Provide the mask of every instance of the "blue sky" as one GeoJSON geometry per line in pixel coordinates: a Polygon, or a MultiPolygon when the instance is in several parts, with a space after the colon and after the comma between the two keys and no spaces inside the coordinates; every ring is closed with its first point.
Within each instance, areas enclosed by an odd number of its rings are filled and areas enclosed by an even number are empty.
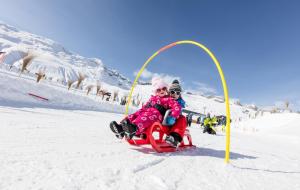
{"type": "MultiPolygon", "coordinates": [[[[300,109],[300,1],[270,0],[254,0],[250,1],[232,0],[223,1],[219,0],[128,0],[87,0],[83,1],[65,0],[15,0],[5,1],[1,0],[0,19],[5,22],[21,29],[50,38],[62,44],[68,49],[87,57],[98,57],[108,66],[117,70],[133,80],[134,74],[146,60],[150,56],[161,47],[170,43],[181,40],[195,40],[205,45],[213,51],[220,62],[225,74],[228,84],[230,97],[239,98],[242,103],[254,103],[260,105],[273,105],[287,100],[291,102],[295,108],[300,109]]],[[[148,67],[148,77],[155,73],[164,73],[171,76],[179,76],[184,83],[184,89],[198,89],[214,91],[221,96],[223,91],[218,73],[212,61],[201,49],[191,45],[179,45],[159,55],[148,67]]]]}

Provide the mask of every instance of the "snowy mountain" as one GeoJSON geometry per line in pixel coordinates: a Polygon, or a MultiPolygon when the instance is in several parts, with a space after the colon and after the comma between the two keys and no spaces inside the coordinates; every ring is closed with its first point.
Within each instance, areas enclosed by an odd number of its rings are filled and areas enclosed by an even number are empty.
{"type": "MultiPolygon", "coordinates": [[[[87,91],[88,87],[92,87],[91,94],[96,95],[96,86],[100,86],[105,91],[112,93],[116,92],[119,94],[118,101],[127,96],[132,83],[130,80],[115,70],[107,68],[100,59],[94,58],[86,58],[67,50],[61,45],[49,39],[43,37],[19,30],[13,27],[0,22],[0,51],[5,52],[5,57],[0,65],[1,69],[6,71],[11,74],[20,75],[22,66],[24,65],[24,58],[32,56],[32,61],[28,65],[21,76],[27,76],[31,80],[35,79],[39,73],[46,75],[40,83],[46,83],[54,88],[58,85],[66,86],[72,84],[71,88],[75,88],[80,77],[84,78],[83,82],[79,85],[79,90],[87,91]]],[[[188,110],[204,114],[209,113],[213,115],[225,115],[225,109],[224,98],[219,96],[207,96],[185,92],[182,97],[186,100],[188,110]]],[[[257,111],[251,107],[241,105],[238,99],[230,99],[232,117],[234,121],[252,118],[257,115],[257,111]]],[[[134,92],[134,98],[139,98],[141,103],[145,102],[152,94],[150,82],[139,82],[134,92]]],[[[49,91],[39,91],[39,94],[44,94],[49,91]]],[[[31,88],[28,86],[27,92],[31,88]]],[[[2,96],[3,100],[6,97],[2,96]]]]}
{"type": "Polygon", "coordinates": [[[70,81],[77,81],[80,74],[86,77],[82,86],[95,85],[99,82],[119,87],[127,90],[131,85],[131,81],[119,73],[115,70],[107,68],[100,59],[94,58],[86,58],[67,50],[61,45],[49,39],[19,30],[13,27],[0,22],[0,50],[5,53],[4,65],[10,65],[10,69],[15,70],[20,69],[24,57],[29,54],[33,54],[34,58],[26,70],[33,74],[40,72],[45,73],[47,79],[61,83],[66,84],[70,81]]]}

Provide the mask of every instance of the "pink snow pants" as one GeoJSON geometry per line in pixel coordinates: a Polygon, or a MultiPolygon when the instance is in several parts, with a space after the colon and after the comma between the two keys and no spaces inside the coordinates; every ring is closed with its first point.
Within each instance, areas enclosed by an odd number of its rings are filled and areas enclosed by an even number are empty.
{"type": "Polygon", "coordinates": [[[136,125],[138,128],[136,134],[136,135],[140,135],[141,134],[149,127],[155,122],[162,122],[163,119],[160,113],[157,109],[153,108],[148,108],[137,111],[136,113],[135,113],[128,116],[128,120],[132,123],[136,125]]]}

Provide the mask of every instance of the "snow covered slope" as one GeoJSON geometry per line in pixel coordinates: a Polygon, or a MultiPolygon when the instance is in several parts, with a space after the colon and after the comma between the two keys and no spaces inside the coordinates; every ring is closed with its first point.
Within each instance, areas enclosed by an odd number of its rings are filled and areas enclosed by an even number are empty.
{"type": "Polygon", "coordinates": [[[125,107],[120,105],[115,102],[109,102],[104,100],[103,101],[101,97],[97,96],[86,95],[86,92],[79,90],[75,89],[69,90],[63,85],[54,83],[50,81],[45,81],[42,83],[36,83],[34,79],[30,77],[24,76],[19,76],[12,72],[8,72],[4,70],[0,70],[0,87],[1,91],[0,96],[0,106],[21,107],[37,107],[57,109],[76,110],[93,110],[109,112],[120,113],[125,113],[125,107]],[[35,96],[39,96],[49,100],[44,100],[35,96]]]}
{"type": "Polygon", "coordinates": [[[102,61],[96,58],[86,58],[74,53],[68,51],[61,45],[49,39],[19,30],[13,27],[0,22],[0,51],[6,52],[4,62],[4,64],[12,66],[10,69],[15,70],[19,69],[22,62],[22,58],[27,54],[33,54],[35,57],[32,62],[28,67],[29,71],[34,74],[40,71],[45,72],[48,79],[64,84],[65,84],[69,81],[76,81],[80,73],[86,77],[84,81],[84,86],[95,84],[99,81],[106,84],[120,87],[121,88],[127,89],[131,86],[131,82],[125,77],[115,70],[107,68],[102,62],[102,61]]]}
{"type": "MultiPolygon", "coordinates": [[[[231,162],[227,166],[224,161],[225,136],[221,133],[216,136],[203,134],[201,128],[194,126],[190,129],[196,148],[181,152],[157,154],[148,147],[135,147],[115,138],[108,127],[110,120],[120,120],[124,115],[104,112],[69,110],[59,110],[39,108],[28,108],[6,107],[0,106],[0,189],[13,190],[53,189],[60,190],[74,189],[89,190],[99,189],[112,190],[122,189],[133,190],[143,189],[148,190],[251,190],[255,189],[280,190],[296,190],[300,188],[300,154],[299,150],[300,142],[299,136],[291,141],[290,136],[272,136],[272,123],[263,127],[268,128],[268,133],[253,133],[233,132],[231,138],[231,162]]],[[[281,125],[281,130],[292,130],[299,134],[300,128],[296,127],[291,129],[289,125],[281,125]]],[[[295,124],[300,122],[300,116],[293,115],[295,124]]],[[[271,119],[263,116],[265,123],[271,119]]],[[[290,115],[281,115],[288,119],[290,115]]]]}
{"type": "MultiPolygon", "coordinates": [[[[234,123],[231,138],[231,163],[227,166],[224,161],[225,136],[221,131],[215,136],[202,133],[202,129],[194,123],[190,129],[195,149],[180,152],[160,154],[154,152],[149,146],[141,147],[134,147],[115,138],[108,126],[110,121],[114,120],[118,121],[123,118],[124,107],[118,104],[104,101],[94,96],[87,96],[80,90],[74,90],[69,91],[62,85],[55,85],[51,82],[36,83],[33,78],[23,75],[19,76],[14,73],[1,70],[0,75],[0,156],[0,189],[11,190],[54,189],[62,190],[71,189],[91,190],[96,189],[149,189],[170,189],[179,190],[183,189],[234,190],[270,189],[274,190],[299,189],[300,167],[300,154],[298,150],[300,145],[300,114],[273,114],[244,122],[234,123]],[[49,102],[28,95],[28,92],[40,95],[49,99],[49,102]]],[[[187,96],[187,100],[194,100],[198,98],[187,96]]]]}
{"type": "MultiPolygon", "coordinates": [[[[47,79],[45,83],[57,86],[67,85],[68,81],[76,81],[80,74],[85,76],[81,89],[86,90],[87,86],[101,84],[102,89],[104,89],[112,93],[118,91],[120,96],[119,100],[122,96],[126,96],[131,85],[131,82],[125,77],[112,69],[108,69],[98,58],[85,58],[79,55],[72,53],[59,44],[49,39],[19,30],[13,27],[0,22],[0,50],[6,52],[4,60],[0,67],[3,70],[9,71],[9,73],[20,73],[20,69],[23,62],[22,59],[27,53],[34,55],[35,57],[32,62],[28,67],[29,73],[25,73],[21,75],[28,78],[36,78],[35,73],[41,72],[45,73],[47,79]]],[[[209,112],[213,115],[225,114],[225,105],[217,98],[209,98],[199,95],[184,94],[183,96],[187,103],[187,109],[205,114],[209,112]]],[[[238,105],[231,102],[231,110],[233,121],[241,119],[247,119],[254,116],[256,111],[243,106],[238,105]]],[[[134,92],[134,96],[138,95],[142,98],[142,102],[145,102],[152,94],[150,85],[138,85],[134,92]]],[[[95,94],[95,87],[92,92],[95,94]]]]}

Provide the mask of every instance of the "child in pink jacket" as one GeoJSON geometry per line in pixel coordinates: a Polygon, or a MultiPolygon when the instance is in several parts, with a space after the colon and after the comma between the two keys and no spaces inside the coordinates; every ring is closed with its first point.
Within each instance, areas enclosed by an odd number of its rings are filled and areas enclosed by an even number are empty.
{"type": "Polygon", "coordinates": [[[162,122],[165,113],[167,109],[171,109],[171,116],[177,119],[180,115],[181,107],[178,102],[168,95],[167,90],[167,85],[162,79],[158,78],[152,78],[152,86],[154,93],[145,105],[141,109],[122,120],[120,124],[115,121],[110,122],[110,127],[117,137],[122,139],[125,135],[127,139],[131,139],[134,136],[141,136],[145,131],[149,127],[155,122],[162,122]]]}

